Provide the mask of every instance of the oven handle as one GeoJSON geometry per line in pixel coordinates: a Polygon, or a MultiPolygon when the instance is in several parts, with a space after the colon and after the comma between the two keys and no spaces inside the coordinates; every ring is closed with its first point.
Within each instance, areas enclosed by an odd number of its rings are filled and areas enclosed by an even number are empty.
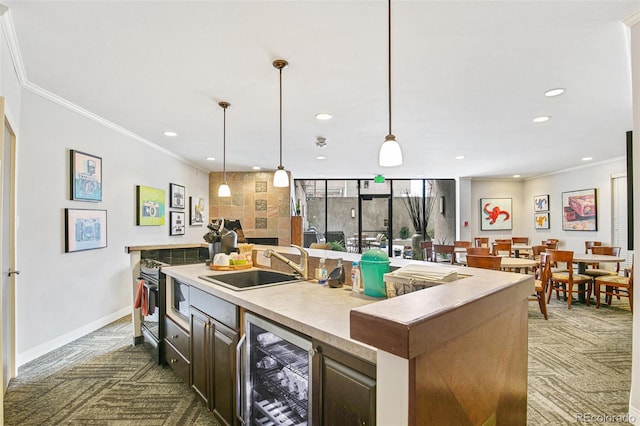
{"type": "Polygon", "coordinates": [[[244,402],[244,398],[245,394],[242,391],[242,387],[241,385],[243,376],[242,374],[242,349],[246,340],[246,334],[243,334],[238,343],[236,347],[236,376],[237,380],[236,391],[236,403],[237,417],[243,426],[246,424],[243,410],[245,406],[244,402]]]}

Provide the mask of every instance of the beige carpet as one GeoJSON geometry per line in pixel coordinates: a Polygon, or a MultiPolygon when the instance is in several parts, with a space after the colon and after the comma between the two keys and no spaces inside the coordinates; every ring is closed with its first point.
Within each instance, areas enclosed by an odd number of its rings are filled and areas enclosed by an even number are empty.
{"type": "MultiPolygon", "coordinates": [[[[170,369],[156,366],[141,347],[132,347],[130,317],[125,318],[50,353],[20,368],[18,378],[11,382],[5,400],[5,425],[217,425],[212,416],[193,396],[189,388],[178,379],[170,369]]],[[[631,373],[631,335],[632,319],[626,299],[615,301],[613,307],[594,308],[575,303],[570,312],[565,303],[554,298],[549,305],[549,321],[544,320],[535,302],[529,304],[529,344],[528,425],[612,424],[629,424],[611,420],[612,416],[623,416],[627,414],[631,373]]]]}

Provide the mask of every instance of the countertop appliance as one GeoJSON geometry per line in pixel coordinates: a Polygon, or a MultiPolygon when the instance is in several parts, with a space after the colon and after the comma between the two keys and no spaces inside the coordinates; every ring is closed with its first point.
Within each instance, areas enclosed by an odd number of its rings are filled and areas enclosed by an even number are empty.
{"type": "Polygon", "coordinates": [[[312,359],[313,353],[311,341],[290,330],[281,327],[251,313],[245,313],[244,318],[244,327],[245,333],[238,343],[237,354],[238,387],[237,410],[239,421],[244,425],[304,425],[311,424],[311,406],[309,402],[312,397],[312,359]]]}

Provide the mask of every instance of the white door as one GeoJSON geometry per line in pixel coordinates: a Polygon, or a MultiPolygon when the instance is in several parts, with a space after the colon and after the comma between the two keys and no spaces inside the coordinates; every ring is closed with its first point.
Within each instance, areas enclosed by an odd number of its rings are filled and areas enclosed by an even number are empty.
{"type": "Polygon", "coordinates": [[[0,161],[0,180],[2,190],[0,200],[0,220],[2,224],[0,243],[0,261],[1,287],[0,291],[1,311],[0,321],[2,336],[0,340],[2,348],[0,352],[2,359],[2,395],[4,395],[10,379],[15,377],[15,313],[14,309],[15,295],[15,201],[15,154],[16,142],[15,135],[6,119],[4,112],[4,99],[0,97],[0,114],[2,118],[0,126],[0,146],[2,147],[0,161]]]}

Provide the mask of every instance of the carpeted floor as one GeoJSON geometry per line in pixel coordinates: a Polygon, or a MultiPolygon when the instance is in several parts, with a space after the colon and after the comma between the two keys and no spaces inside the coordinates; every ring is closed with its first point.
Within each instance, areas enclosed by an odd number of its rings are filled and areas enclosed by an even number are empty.
{"type": "MultiPolygon", "coordinates": [[[[190,389],[177,378],[170,369],[155,365],[141,346],[131,346],[131,328],[129,316],[120,320],[25,365],[20,368],[18,377],[11,382],[4,401],[5,425],[217,425],[211,414],[195,399],[190,389]]],[[[564,303],[553,298],[549,306],[549,321],[544,320],[536,303],[529,303],[529,346],[528,425],[567,425],[571,424],[610,425],[630,424],[611,418],[602,422],[603,416],[623,416],[627,414],[631,374],[631,341],[632,319],[626,299],[615,301],[612,307],[603,306],[599,309],[576,303],[570,312],[564,303]]]]}

